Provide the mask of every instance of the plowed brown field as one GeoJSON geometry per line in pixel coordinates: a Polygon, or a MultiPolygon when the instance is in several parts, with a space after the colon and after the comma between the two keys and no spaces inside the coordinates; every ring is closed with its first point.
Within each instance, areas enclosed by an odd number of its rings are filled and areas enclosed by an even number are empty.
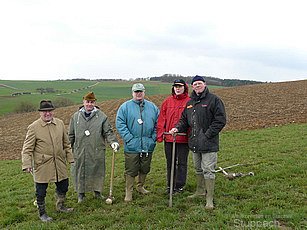
{"type": "MultiPolygon", "coordinates": [[[[276,83],[271,83],[247,86],[228,88],[212,89],[211,91],[220,97],[224,101],[226,108],[228,122],[224,130],[242,130],[263,128],[292,123],[307,123],[307,80],[299,81],[276,83]]],[[[0,159],[20,159],[20,155],[26,132],[27,126],[39,117],[38,111],[33,113],[17,114],[0,117],[0,159]]],[[[121,103],[130,98],[114,100],[97,103],[100,107],[109,117],[114,126],[116,112],[121,103]]],[[[61,119],[68,125],[71,115],[78,109],[77,106],[72,106],[68,107],[55,109],[55,116],[61,119]]],[[[159,107],[163,100],[167,95],[150,96],[148,99],[152,101],[159,107]]]]}

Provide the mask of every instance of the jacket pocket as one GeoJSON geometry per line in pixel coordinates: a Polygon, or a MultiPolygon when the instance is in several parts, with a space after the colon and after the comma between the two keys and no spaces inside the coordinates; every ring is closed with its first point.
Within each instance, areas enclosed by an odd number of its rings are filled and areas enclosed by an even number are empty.
{"type": "Polygon", "coordinates": [[[40,155],[36,155],[34,159],[34,165],[35,163],[34,167],[37,168],[45,162],[45,155],[43,154],[38,154],[40,155]]]}
{"type": "Polygon", "coordinates": [[[197,136],[198,150],[201,151],[207,151],[209,149],[210,143],[210,139],[208,139],[205,135],[205,133],[203,129],[199,134],[198,138],[197,136]]]}
{"type": "Polygon", "coordinates": [[[100,161],[100,160],[105,158],[105,148],[101,147],[97,147],[95,150],[95,154],[94,157],[96,161],[100,161]]]}
{"type": "Polygon", "coordinates": [[[207,151],[209,148],[209,140],[205,137],[203,138],[198,140],[199,146],[199,151],[207,151]]]}
{"type": "Polygon", "coordinates": [[[140,139],[138,138],[134,138],[132,139],[128,142],[126,142],[126,146],[128,151],[135,151],[137,150],[139,145],[140,145],[140,139]]]}
{"type": "Polygon", "coordinates": [[[148,152],[153,152],[156,145],[156,143],[152,138],[148,138],[148,152]]]}

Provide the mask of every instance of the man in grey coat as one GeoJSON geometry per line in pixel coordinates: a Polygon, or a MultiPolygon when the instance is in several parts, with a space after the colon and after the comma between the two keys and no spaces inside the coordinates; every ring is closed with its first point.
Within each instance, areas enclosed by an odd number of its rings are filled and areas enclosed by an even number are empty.
{"type": "Polygon", "coordinates": [[[93,92],[88,92],[83,98],[83,104],[76,113],[74,113],[70,121],[69,130],[69,137],[73,150],[73,154],[75,162],[72,168],[72,174],[76,192],[78,193],[78,203],[80,203],[84,200],[86,192],[94,192],[94,196],[97,198],[102,198],[101,192],[102,193],[105,174],[105,157],[106,143],[109,143],[114,151],[118,152],[119,146],[116,136],[113,131],[112,127],[105,113],[100,110],[98,106],[96,106],[96,98],[93,92]]]}

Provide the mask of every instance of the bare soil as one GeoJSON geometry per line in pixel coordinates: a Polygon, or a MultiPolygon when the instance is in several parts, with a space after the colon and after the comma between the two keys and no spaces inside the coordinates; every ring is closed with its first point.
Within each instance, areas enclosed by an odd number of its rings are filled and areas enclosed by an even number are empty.
{"type": "MultiPolygon", "coordinates": [[[[211,91],[220,97],[223,101],[225,105],[227,114],[227,124],[224,130],[246,130],[257,129],[295,123],[307,123],[307,80],[299,81],[276,83],[269,83],[246,86],[227,88],[212,89],[211,91]]],[[[35,120],[39,118],[38,112],[18,114],[7,115],[0,117],[0,160],[16,159],[20,159],[23,142],[26,134],[27,126],[35,120]]],[[[124,102],[130,98],[106,101],[99,103],[98,101],[98,106],[107,114],[114,128],[114,124],[117,108],[124,102]]],[[[55,116],[63,120],[68,127],[70,118],[74,112],[78,110],[78,106],[72,106],[68,107],[55,109],[55,116]]],[[[147,98],[159,106],[167,95],[152,96],[147,98]]]]}

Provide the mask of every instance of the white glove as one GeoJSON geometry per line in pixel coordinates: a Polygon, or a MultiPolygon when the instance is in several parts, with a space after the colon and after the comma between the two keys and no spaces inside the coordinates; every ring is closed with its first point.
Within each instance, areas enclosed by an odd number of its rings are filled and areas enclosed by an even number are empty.
{"type": "Polygon", "coordinates": [[[114,141],[111,145],[112,148],[114,152],[117,152],[118,151],[120,146],[119,147],[119,143],[115,142],[114,141]]]}

